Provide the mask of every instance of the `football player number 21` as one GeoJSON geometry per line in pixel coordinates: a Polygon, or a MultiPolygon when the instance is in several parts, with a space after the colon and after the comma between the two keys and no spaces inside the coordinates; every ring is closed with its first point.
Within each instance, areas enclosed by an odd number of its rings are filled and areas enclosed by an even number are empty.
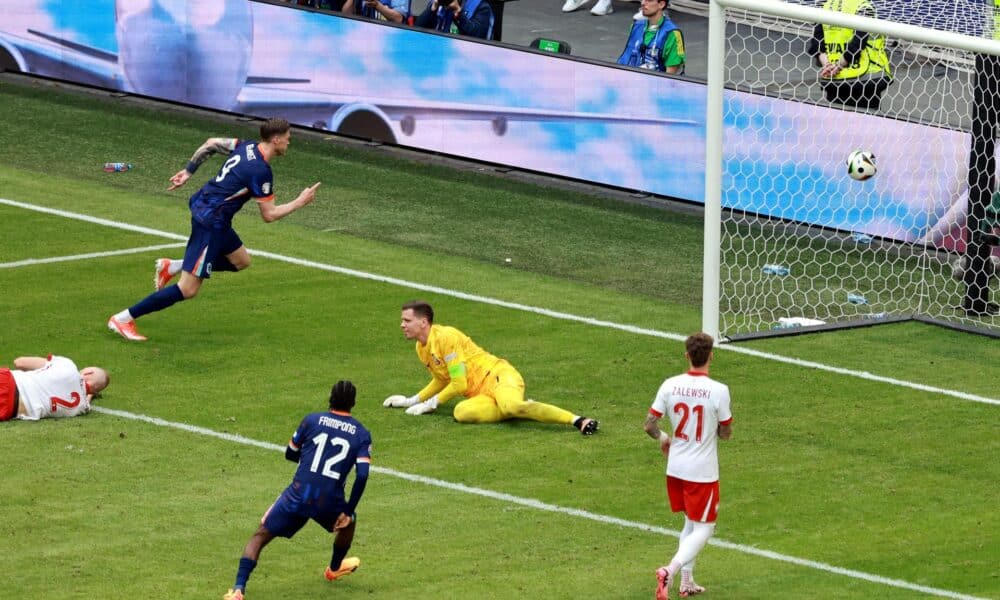
{"type": "Polygon", "coordinates": [[[350,445],[348,441],[340,437],[335,437],[330,439],[327,433],[322,433],[313,437],[312,441],[316,444],[317,448],[310,466],[310,471],[315,473],[319,469],[321,462],[323,467],[321,475],[337,480],[341,479],[341,474],[335,470],[336,465],[344,459],[349,453],[350,445]],[[324,461],[323,460],[328,440],[331,446],[336,450],[335,453],[324,461]]]}
{"type": "Polygon", "coordinates": [[[680,415],[680,420],[674,433],[674,437],[685,441],[689,440],[689,436],[685,432],[692,412],[696,416],[695,434],[695,441],[700,442],[702,438],[704,419],[704,405],[696,405],[691,407],[685,403],[681,402],[674,405],[674,412],[680,415]]]}

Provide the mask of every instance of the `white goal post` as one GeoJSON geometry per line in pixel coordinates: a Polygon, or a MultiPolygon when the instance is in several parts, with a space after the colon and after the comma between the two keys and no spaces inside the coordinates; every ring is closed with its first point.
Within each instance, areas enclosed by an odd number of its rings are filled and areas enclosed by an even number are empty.
{"type": "MultiPolygon", "coordinates": [[[[702,330],[723,341],[914,319],[1000,337],[1000,322],[988,292],[997,294],[1000,258],[981,259],[996,250],[996,231],[991,237],[983,214],[964,213],[984,204],[970,177],[970,138],[975,144],[978,98],[975,56],[1000,57],[1000,45],[983,24],[983,37],[841,12],[779,0],[709,0],[702,330]],[[892,109],[845,107],[815,96],[821,82],[801,65],[806,43],[800,33],[819,23],[884,37],[895,56],[894,67],[924,70],[910,77],[898,102],[923,106],[901,115],[892,109]],[[844,164],[850,149],[878,150],[850,143],[872,139],[894,148],[889,157],[912,155],[913,160],[878,161],[878,175],[865,183],[849,181],[844,164]],[[844,121],[838,140],[829,140],[811,115],[822,113],[844,121]],[[966,286],[981,285],[986,308],[962,310],[966,286]],[[762,53],[759,32],[769,29],[785,56],[762,53]],[[793,142],[775,136],[778,124],[800,127],[793,142]],[[773,148],[749,151],[742,146],[773,138],[773,148]],[[914,207],[912,216],[893,213],[904,200],[914,207]],[[955,225],[942,234],[931,234],[935,222],[955,225]],[[767,155],[768,167],[752,163],[755,156],[767,155]],[[900,131],[900,138],[887,139],[882,130],[900,131]],[[891,216],[911,229],[892,229],[891,216]],[[948,194],[951,202],[947,216],[941,210],[948,194]],[[786,71],[781,81],[766,69],[786,71]],[[985,243],[978,262],[970,254],[985,243]],[[838,198],[839,205],[823,206],[827,198],[838,198]],[[748,107],[759,107],[760,113],[745,113],[748,107]],[[971,265],[982,273],[964,272],[971,265]]],[[[996,117],[994,113],[988,153],[995,157],[996,117]]],[[[993,0],[979,14],[969,14],[971,20],[993,16],[993,0]]],[[[879,6],[907,0],[874,0],[879,6]]],[[[995,165],[990,158],[989,177],[995,178],[995,165]]],[[[1000,194],[990,209],[1000,210],[1000,194]]]]}

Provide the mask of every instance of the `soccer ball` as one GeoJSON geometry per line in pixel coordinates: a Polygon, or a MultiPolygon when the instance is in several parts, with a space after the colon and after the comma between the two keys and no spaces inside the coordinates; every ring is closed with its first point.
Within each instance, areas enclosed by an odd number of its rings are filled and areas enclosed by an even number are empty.
{"type": "Polygon", "coordinates": [[[849,156],[847,160],[847,170],[850,177],[856,180],[861,181],[869,179],[875,175],[877,171],[874,154],[868,151],[858,150],[854,150],[849,156]]]}

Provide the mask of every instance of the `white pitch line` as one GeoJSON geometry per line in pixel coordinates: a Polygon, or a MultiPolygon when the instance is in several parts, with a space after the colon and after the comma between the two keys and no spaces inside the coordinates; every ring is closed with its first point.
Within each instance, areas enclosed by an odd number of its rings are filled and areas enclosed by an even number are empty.
{"type": "MultiPolygon", "coordinates": [[[[658,526],[548,503],[538,500],[399,471],[383,467],[371,466],[375,472],[413,482],[488,498],[543,511],[567,515],[601,523],[678,538],[679,532],[658,526]]],[[[713,538],[708,544],[729,550],[878,584],[956,600],[981,600],[985,599],[948,590],[930,587],[792,556],[713,538]]],[[[109,415],[175,429],[269,450],[283,452],[285,447],[280,445],[188,424],[99,406],[95,406],[92,410],[109,415]]]]}
{"type": "MultiPolygon", "coordinates": [[[[685,335],[612,322],[498,299],[429,285],[314,261],[287,256],[260,250],[250,250],[250,254],[284,262],[354,277],[511,309],[589,325],[675,341],[685,341],[685,335]]],[[[1000,399],[927,385],[874,374],[864,371],[858,371],[727,344],[721,345],[718,349],[806,368],[820,370],[847,376],[961,399],[1000,407],[1000,399]]],[[[181,240],[187,239],[177,234],[67,211],[0,198],[0,204],[7,205],[125,230],[181,240]]]]}
{"type": "Polygon", "coordinates": [[[173,243],[150,246],[133,248],[111,251],[88,253],[75,255],[61,256],[37,259],[26,259],[18,261],[5,263],[0,263],[0,269],[72,261],[123,255],[135,254],[158,250],[184,247],[185,243],[173,243]]]}

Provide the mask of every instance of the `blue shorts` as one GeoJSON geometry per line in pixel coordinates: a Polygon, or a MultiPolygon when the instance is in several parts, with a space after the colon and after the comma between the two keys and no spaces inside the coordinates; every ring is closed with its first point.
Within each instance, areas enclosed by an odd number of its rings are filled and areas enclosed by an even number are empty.
{"type": "Polygon", "coordinates": [[[199,278],[209,278],[211,274],[213,261],[225,256],[240,248],[243,244],[237,233],[230,225],[226,225],[221,228],[216,228],[203,225],[192,218],[191,225],[191,230],[183,261],[183,270],[199,278]]]}
{"type": "MultiPolygon", "coordinates": [[[[324,506],[306,505],[291,498],[287,492],[283,492],[267,511],[261,519],[261,525],[276,537],[291,538],[311,519],[329,532],[332,532],[337,518],[342,513],[346,512],[347,508],[346,502],[342,501],[328,503],[324,506]]],[[[356,519],[356,514],[351,514],[352,519],[356,519]]]]}

